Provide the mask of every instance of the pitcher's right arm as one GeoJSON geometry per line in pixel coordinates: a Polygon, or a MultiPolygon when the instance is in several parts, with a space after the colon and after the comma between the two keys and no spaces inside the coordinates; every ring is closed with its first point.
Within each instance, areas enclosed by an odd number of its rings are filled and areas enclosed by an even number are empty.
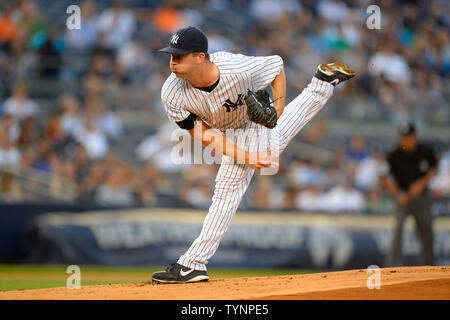
{"type": "Polygon", "coordinates": [[[276,158],[269,153],[265,152],[250,152],[240,148],[220,132],[214,130],[204,122],[199,119],[197,119],[193,128],[188,130],[188,131],[193,138],[200,142],[205,146],[219,153],[233,158],[238,163],[246,164],[255,170],[259,170],[263,168],[278,166],[278,164],[275,160],[276,158]]]}

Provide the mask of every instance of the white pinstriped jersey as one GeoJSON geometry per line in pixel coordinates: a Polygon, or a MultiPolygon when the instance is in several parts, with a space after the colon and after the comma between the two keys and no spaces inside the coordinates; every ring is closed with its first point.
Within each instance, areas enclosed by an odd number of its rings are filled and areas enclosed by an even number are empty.
{"type": "MultiPolygon", "coordinates": [[[[277,55],[262,57],[254,57],[224,52],[211,53],[211,60],[218,68],[220,72],[220,82],[210,93],[193,87],[187,80],[178,78],[172,73],[164,83],[161,94],[163,103],[170,120],[176,122],[184,121],[192,113],[196,115],[211,127],[221,130],[243,128],[236,131],[236,145],[247,150],[260,151],[259,146],[262,141],[265,148],[269,142],[271,151],[275,150],[277,154],[281,153],[295,136],[303,127],[325,104],[334,90],[332,85],[313,77],[310,84],[292,101],[285,108],[279,119],[275,128],[269,129],[249,121],[247,114],[247,108],[243,99],[248,89],[256,91],[267,87],[281,71],[283,64],[282,58],[277,55]]],[[[187,251],[178,259],[177,263],[189,268],[206,271],[206,265],[218,248],[220,242],[231,223],[233,217],[251,181],[254,171],[250,166],[236,162],[232,157],[224,156],[217,176],[212,203],[205,218],[200,235],[196,238],[187,251]]]]}
{"type": "Polygon", "coordinates": [[[216,88],[210,92],[203,91],[192,86],[187,80],[176,77],[174,73],[169,76],[162,87],[161,97],[170,121],[177,122],[184,120],[192,113],[196,115],[211,127],[222,131],[241,127],[248,122],[247,108],[243,99],[249,89],[255,91],[266,88],[281,71],[283,64],[282,58],[277,55],[258,57],[248,56],[226,52],[218,52],[210,54],[210,60],[218,67],[220,74],[220,80],[216,88]]]}

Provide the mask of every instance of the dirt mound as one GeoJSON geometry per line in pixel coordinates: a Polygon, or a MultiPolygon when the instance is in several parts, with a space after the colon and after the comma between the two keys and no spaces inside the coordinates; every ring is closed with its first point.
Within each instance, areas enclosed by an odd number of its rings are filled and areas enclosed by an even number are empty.
{"type": "Polygon", "coordinates": [[[0,299],[48,299],[73,300],[82,299],[93,300],[106,299],[121,300],[126,299],[141,300],[207,300],[272,299],[284,300],[293,299],[427,299],[441,299],[450,300],[450,267],[442,266],[432,267],[405,267],[380,269],[380,289],[368,289],[367,281],[371,275],[364,269],[324,273],[283,276],[260,277],[224,278],[213,279],[204,283],[180,284],[172,285],[154,284],[147,282],[131,284],[82,286],[79,290],[62,287],[58,288],[0,292],[0,299]]]}

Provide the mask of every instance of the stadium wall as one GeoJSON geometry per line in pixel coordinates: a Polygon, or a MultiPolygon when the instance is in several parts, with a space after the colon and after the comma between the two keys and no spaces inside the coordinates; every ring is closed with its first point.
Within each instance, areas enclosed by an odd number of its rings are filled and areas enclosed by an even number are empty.
{"type": "MultiPolygon", "coordinates": [[[[394,218],[390,216],[372,216],[356,214],[296,214],[280,212],[268,213],[246,212],[238,212],[235,217],[218,250],[207,266],[219,267],[290,268],[330,269],[331,270],[365,268],[371,265],[386,266],[385,261],[389,248],[394,218]]],[[[165,265],[175,262],[200,232],[205,211],[153,208],[144,209],[91,212],[74,214],[62,212],[46,214],[37,216],[25,231],[22,248],[27,253],[26,261],[32,263],[83,264],[106,265],[165,265]]],[[[450,217],[439,217],[434,220],[435,232],[435,251],[438,265],[447,265],[450,261],[450,217]]],[[[410,218],[406,223],[403,246],[407,265],[420,265],[420,245],[414,229],[414,221],[410,218]]]]}

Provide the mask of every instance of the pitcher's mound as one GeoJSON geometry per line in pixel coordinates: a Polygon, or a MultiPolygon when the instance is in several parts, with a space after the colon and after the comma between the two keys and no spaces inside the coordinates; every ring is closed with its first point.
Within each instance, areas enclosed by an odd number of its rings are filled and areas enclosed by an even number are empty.
{"type": "Polygon", "coordinates": [[[247,299],[277,299],[281,300],[294,299],[397,299],[441,299],[450,300],[450,267],[445,266],[405,267],[379,269],[379,283],[375,278],[377,273],[369,273],[364,269],[335,272],[284,276],[228,278],[212,279],[208,282],[187,284],[153,284],[149,281],[135,284],[125,284],[82,286],[80,290],[63,288],[57,288],[0,292],[0,299],[117,299],[121,299],[194,300],[217,300],[224,299],[228,300],[247,299]],[[368,289],[379,284],[379,288],[368,289]]]}

